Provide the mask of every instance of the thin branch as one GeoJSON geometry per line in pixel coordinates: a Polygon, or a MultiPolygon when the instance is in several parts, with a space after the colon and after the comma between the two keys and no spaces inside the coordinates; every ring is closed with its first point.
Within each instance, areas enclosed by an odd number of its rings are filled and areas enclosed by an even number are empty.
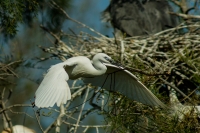
{"type": "Polygon", "coordinates": [[[85,106],[85,102],[86,103],[89,92],[89,88],[87,88],[86,91],[85,98],[83,102],[83,104],[80,111],[76,124],[74,131],[74,133],[76,133],[77,129],[78,126],[82,115],[82,112],[85,106]]]}
{"type": "Polygon", "coordinates": [[[178,13],[170,12],[170,14],[176,15],[185,19],[200,19],[200,15],[192,15],[188,14],[178,13]]]}
{"type": "Polygon", "coordinates": [[[69,123],[65,121],[62,122],[68,125],[70,125],[76,127],[76,126],[79,127],[86,127],[87,129],[87,127],[91,128],[95,128],[98,127],[99,128],[110,127],[112,125],[107,124],[109,125],[80,125],[69,123]]]}
{"type": "Polygon", "coordinates": [[[14,104],[16,105],[12,105],[4,108],[5,109],[0,110],[0,114],[4,111],[8,110],[14,107],[32,107],[32,105],[30,104],[14,104]]]}
{"type": "Polygon", "coordinates": [[[52,5],[53,5],[63,13],[66,17],[68,19],[86,28],[95,33],[103,38],[108,40],[109,42],[110,39],[96,31],[90,27],[72,18],[59,6],[53,1],[51,1],[52,5]]]}
{"type": "Polygon", "coordinates": [[[5,105],[3,98],[4,100],[4,96],[5,88],[4,88],[1,96],[0,103],[1,106],[3,111],[2,112],[3,118],[3,122],[4,124],[3,125],[5,130],[9,128],[10,128],[12,133],[14,133],[14,132],[11,120],[7,113],[5,109],[6,108],[5,105]]]}

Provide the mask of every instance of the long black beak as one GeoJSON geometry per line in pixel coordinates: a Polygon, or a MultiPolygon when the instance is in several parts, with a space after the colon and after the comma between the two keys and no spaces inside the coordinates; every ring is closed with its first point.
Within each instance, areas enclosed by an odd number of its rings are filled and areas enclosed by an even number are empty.
{"type": "Polygon", "coordinates": [[[109,61],[111,64],[115,64],[117,62],[112,59],[109,59],[109,61]]]}
{"type": "Polygon", "coordinates": [[[117,66],[122,66],[119,62],[115,61],[112,59],[111,59],[110,63],[117,66]]]}

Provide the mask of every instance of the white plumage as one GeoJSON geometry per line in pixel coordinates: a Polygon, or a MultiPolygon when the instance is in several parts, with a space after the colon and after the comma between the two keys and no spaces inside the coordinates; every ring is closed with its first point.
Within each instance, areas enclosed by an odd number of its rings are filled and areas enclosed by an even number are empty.
{"type": "Polygon", "coordinates": [[[35,94],[36,95],[36,99],[35,102],[38,107],[50,107],[54,106],[55,102],[57,103],[57,106],[61,106],[60,105],[62,101],[64,105],[68,100],[72,99],[71,98],[71,93],[68,85],[66,81],[70,78],[69,77],[67,73],[65,71],[63,67],[66,64],[64,63],[60,63],[58,64],[53,66],[49,69],[47,74],[46,75],[35,94]]]}
{"type": "Polygon", "coordinates": [[[188,106],[181,104],[177,97],[176,92],[174,89],[170,88],[169,90],[170,94],[169,92],[170,101],[171,115],[174,116],[178,117],[180,121],[181,120],[186,116],[184,115],[190,115],[192,116],[190,117],[195,117],[199,116],[200,110],[200,106],[188,106]],[[191,111],[192,113],[193,111],[193,115],[191,115],[191,111]]]}
{"type": "Polygon", "coordinates": [[[70,89],[66,81],[69,79],[76,79],[82,77],[85,83],[91,83],[96,86],[102,87],[114,91],[118,91],[129,98],[148,105],[165,107],[165,105],[149,90],[132,74],[128,70],[124,70],[124,68],[110,64],[114,61],[107,54],[99,53],[94,56],[92,62],[86,57],[83,56],[73,57],[69,59],[64,62],[54,65],[49,69],[42,82],[37,90],[35,94],[36,96],[35,105],[39,107],[51,107],[55,105],[60,106],[62,102],[64,104],[71,99],[70,89]],[[113,76],[111,81],[111,72],[113,76]],[[104,87],[103,85],[104,81],[106,81],[104,87]],[[106,78],[109,73],[107,81],[106,78]]]}

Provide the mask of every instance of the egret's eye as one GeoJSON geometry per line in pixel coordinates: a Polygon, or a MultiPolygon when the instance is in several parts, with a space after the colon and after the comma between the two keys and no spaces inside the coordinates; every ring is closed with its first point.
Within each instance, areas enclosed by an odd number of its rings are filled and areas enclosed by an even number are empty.
{"type": "Polygon", "coordinates": [[[111,60],[107,57],[103,57],[108,61],[109,61],[111,60]]]}

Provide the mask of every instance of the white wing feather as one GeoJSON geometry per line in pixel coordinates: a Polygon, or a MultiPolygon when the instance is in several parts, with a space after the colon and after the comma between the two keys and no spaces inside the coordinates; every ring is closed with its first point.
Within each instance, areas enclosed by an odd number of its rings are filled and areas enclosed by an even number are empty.
{"type": "Polygon", "coordinates": [[[141,103],[153,106],[158,106],[165,107],[165,105],[148,89],[131,73],[127,70],[125,70],[121,67],[115,66],[116,65],[107,64],[103,63],[107,66],[107,70],[106,74],[100,76],[89,78],[85,78],[82,80],[86,83],[91,83],[92,85],[101,87],[111,91],[117,91],[129,98],[136,101],[141,102],[141,103]]]}
{"type": "Polygon", "coordinates": [[[61,103],[65,104],[67,101],[71,99],[71,94],[70,89],[68,85],[67,81],[69,78],[69,77],[64,68],[63,68],[66,63],[67,62],[63,62],[52,66],[48,71],[39,87],[38,88],[35,94],[36,98],[35,101],[35,105],[40,108],[41,107],[53,107],[56,102],[57,106],[60,106],[61,103]]]}

